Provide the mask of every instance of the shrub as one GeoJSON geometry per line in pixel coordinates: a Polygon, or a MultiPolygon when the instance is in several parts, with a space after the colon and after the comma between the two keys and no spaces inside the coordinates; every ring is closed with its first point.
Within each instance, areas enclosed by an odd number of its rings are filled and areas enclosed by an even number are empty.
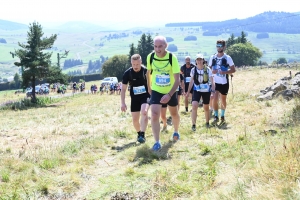
{"type": "Polygon", "coordinates": [[[167,42],[171,42],[175,40],[171,37],[166,37],[167,42]]]}
{"type": "Polygon", "coordinates": [[[186,36],[184,39],[184,41],[197,41],[197,37],[195,36],[191,36],[193,35],[189,36],[186,36]]]}
{"type": "Polygon", "coordinates": [[[178,49],[176,45],[172,44],[168,45],[168,50],[172,52],[176,52],[178,49]]]}
{"type": "Polygon", "coordinates": [[[5,39],[1,38],[0,39],[0,43],[7,43],[5,39]]]}
{"type": "Polygon", "coordinates": [[[260,39],[269,38],[269,34],[267,33],[258,33],[256,37],[258,39],[260,39]]]}

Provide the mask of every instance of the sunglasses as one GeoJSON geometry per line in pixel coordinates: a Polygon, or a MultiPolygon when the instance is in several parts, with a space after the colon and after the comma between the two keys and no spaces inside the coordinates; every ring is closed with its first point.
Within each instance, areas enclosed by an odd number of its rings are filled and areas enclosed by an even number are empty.
{"type": "Polygon", "coordinates": [[[221,44],[217,44],[216,47],[219,48],[223,47],[223,45],[221,44]]]}

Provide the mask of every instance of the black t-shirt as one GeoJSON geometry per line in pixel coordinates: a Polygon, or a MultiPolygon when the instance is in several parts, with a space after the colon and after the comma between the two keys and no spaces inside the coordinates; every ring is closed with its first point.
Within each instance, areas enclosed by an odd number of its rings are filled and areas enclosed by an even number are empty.
{"type": "Polygon", "coordinates": [[[180,74],[180,82],[183,81],[184,78],[182,74],[180,74]]]}
{"type": "Polygon", "coordinates": [[[132,68],[132,67],[128,69],[124,72],[123,77],[122,84],[126,84],[126,86],[129,82],[130,86],[130,94],[131,96],[142,95],[149,95],[148,93],[147,80],[146,75],[147,77],[147,70],[146,68],[142,66],[140,71],[139,72],[135,72],[132,68]],[[133,89],[140,86],[144,86],[146,92],[144,93],[138,94],[134,94],[133,89]]]}
{"type": "MultiPolygon", "coordinates": [[[[191,63],[189,68],[186,67],[186,64],[183,65],[183,67],[182,65],[180,69],[183,74],[184,77],[190,77],[190,73],[192,68],[196,66],[191,63]]],[[[185,80],[184,78],[184,82],[187,82],[185,80]]]]}
{"type": "Polygon", "coordinates": [[[184,79],[183,75],[181,73],[180,75],[180,82],[179,86],[181,89],[181,84],[184,79]]]}

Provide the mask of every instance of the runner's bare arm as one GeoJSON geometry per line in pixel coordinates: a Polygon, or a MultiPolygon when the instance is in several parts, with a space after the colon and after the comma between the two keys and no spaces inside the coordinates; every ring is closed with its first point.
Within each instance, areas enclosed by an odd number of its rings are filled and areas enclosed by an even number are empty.
{"type": "Polygon", "coordinates": [[[188,97],[190,93],[192,87],[194,83],[194,78],[192,75],[189,83],[188,89],[185,95],[188,97]]]}
{"type": "Polygon", "coordinates": [[[147,80],[148,92],[151,96],[152,91],[151,86],[151,71],[149,70],[147,70],[147,80]]]}
{"type": "MultiPolygon", "coordinates": [[[[222,74],[227,74],[232,75],[232,72],[233,74],[236,70],[235,71],[235,67],[233,64],[231,67],[230,65],[230,70],[226,71],[221,71],[220,69],[219,73],[222,74]]],[[[216,71],[217,71],[217,70],[216,69],[216,71]]]]}
{"type": "Polygon", "coordinates": [[[172,96],[176,91],[180,83],[180,75],[181,74],[178,73],[174,74],[174,79],[175,81],[173,86],[169,92],[170,95],[172,96]]]}
{"type": "Polygon", "coordinates": [[[125,97],[126,95],[125,94],[127,90],[127,84],[122,84],[121,95],[121,111],[125,112],[127,109],[127,107],[125,101],[125,97]]]}

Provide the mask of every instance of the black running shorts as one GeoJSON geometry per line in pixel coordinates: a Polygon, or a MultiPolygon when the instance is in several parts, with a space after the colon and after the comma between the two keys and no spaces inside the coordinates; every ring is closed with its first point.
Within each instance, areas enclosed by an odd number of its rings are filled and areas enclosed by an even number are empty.
{"type": "Polygon", "coordinates": [[[177,95],[182,95],[182,88],[180,86],[178,92],[177,90],[177,95]]]}
{"type": "Polygon", "coordinates": [[[149,98],[149,95],[135,95],[137,96],[132,96],[131,99],[131,112],[139,112],[141,109],[142,104],[148,103],[147,102],[147,98],[149,98]]]}
{"type": "Polygon", "coordinates": [[[222,94],[223,95],[227,95],[229,90],[229,83],[225,84],[221,84],[215,83],[215,90],[222,94]]]}
{"type": "Polygon", "coordinates": [[[178,105],[177,92],[174,93],[171,98],[167,104],[165,104],[160,103],[161,98],[166,94],[163,94],[152,90],[152,92],[150,102],[151,106],[153,104],[161,104],[164,108],[165,106],[166,105],[172,106],[176,106],[178,105]]]}
{"type": "Polygon", "coordinates": [[[210,102],[210,98],[211,92],[199,92],[195,91],[193,92],[192,101],[196,101],[199,102],[202,96],[203,105],[204,104],[209,104],[210,102]]]}
{"type": "MultiPolygon", "coordinates": [[[[189,83],[185,83],[185,93],[188,91],[189,83]]],[[[192,94],[193,94],[193,90],[194,86],[193,84],[190,92],[192,94]]]]}

